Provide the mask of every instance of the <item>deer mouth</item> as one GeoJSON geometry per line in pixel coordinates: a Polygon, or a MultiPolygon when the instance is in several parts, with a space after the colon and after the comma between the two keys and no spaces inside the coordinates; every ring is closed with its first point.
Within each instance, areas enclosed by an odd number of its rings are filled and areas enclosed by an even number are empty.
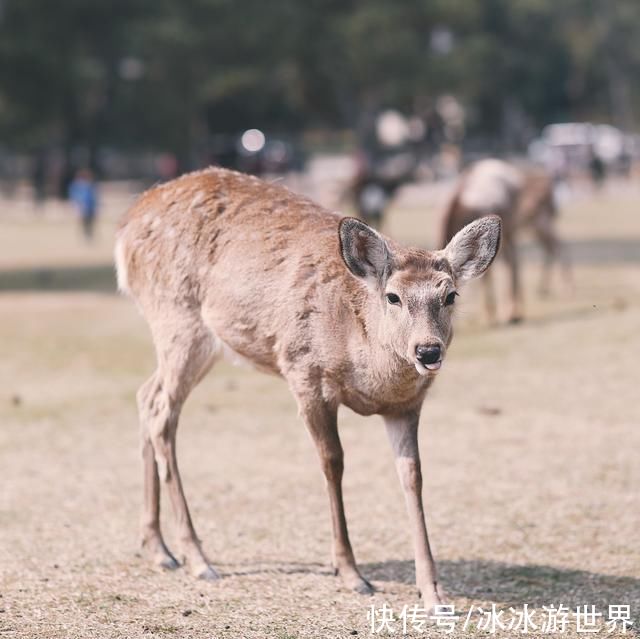
{"type": "Polygon", "coordinates": [[[436,362],[425,364],[415,360],[415,367],[418,373],[423,376],[431,373],[435,373],[441,368],[442,362],[442,358],[436,362]]]}

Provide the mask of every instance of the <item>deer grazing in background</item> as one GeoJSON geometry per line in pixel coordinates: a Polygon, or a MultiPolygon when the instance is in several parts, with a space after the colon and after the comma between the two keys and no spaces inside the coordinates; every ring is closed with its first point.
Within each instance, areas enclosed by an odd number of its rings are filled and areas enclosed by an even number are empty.
{"type": "Polygon", "coordinates": [[[228,170],[214,168],[184,176],[144,193],[123,220],[118,230],[115,254],[119,287],[133,297],[150,327],[157,356],[157,370],[137,392],[144,464],[143,544],[158,565],[172,569],[179,565],[162,538],[159,517],[160,484],[168,490],[176,522],[182,558],[195,576],[213,580],[219,576],[203,552],[191,520],[178,469],[175,445],[179,414],[187,396],[221,355],[239,356],[262,370],[285,378],[317,449],[329,496],[333,534],[333,565],[347,586],[361,593],[372,593],[372,587],[358,570],[348,536],[342,496],[343,454],[337,427],[337,409],[342,403],[362,415],[380,414],[384,418],[409,514],[414,542],[417,586],[429,607],[442,601],[424,519],[417,425],[423,400],[446,355],[452,336],[452,314],[458,289],[466,280],[479,276],[489,267],[498,249],[501,224],[498,217],[482,218],[460,231],[442,252],[401,248],[359,220],[341,217],[282,187],[228,170]]]}
{"type": "MultiPolygon", "coordinates": [[[[545,257],[539,291],[543,295],[548,294],[551,268],[555,260],[561,260],[567,285],[571,285],[570,266],[566,250],[558,238],[555,229],[557,210],[554,200],[553,180],[543,172],[531,170],[523,171],[503,161],[495,159],[488,159],[475,162],[462,176],[446,211],[443,226],[444,230],[441,245],[445,246],[454,235],[469,222],[490,214],[500,215],[503,223],[503,236],[501,253],[510,271],[511,305],[509,318],[512,323],[523,319],[523,305],[518,250],[516,242],[518,232],[524,228],[531,228],[543,249],[545,257]]],[[[485,288],[487,311],[490,321],[496,321],[496,305],[490,273],[483,278],[485,288]]]]}

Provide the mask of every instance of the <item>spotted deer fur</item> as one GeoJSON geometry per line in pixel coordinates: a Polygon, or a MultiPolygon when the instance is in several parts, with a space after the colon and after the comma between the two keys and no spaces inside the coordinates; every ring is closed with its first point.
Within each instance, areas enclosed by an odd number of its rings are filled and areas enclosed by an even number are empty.
{"type": "Polygon", "coordinates": [[[179,565],[162,538],[159,519],[160,485],[166,485],[174,511],[182,557],[195,575],[212,580],[219,576],[200,547],[184,495],[175,452],[178,415],[189,393],[219,357],[228,356],[285,379],[298,404],[299,411],[315,443],[327,484],[333,532],[333,563],[346,585],[365,594],[373,590],[357,568],[348,536],[342,498],[343,453],[337,430],[337,410],[341,403],[364,415],[379,414],[384,418],[406,500],[414,540],[417,584],[429,606],[443,601],[429,544],[422,505],[422,484],[417,435],[421,405],[451,342],[452,301],[463,281],[479,275],[491,264],[499,243],[500,219],[487,217],[460,231],[444,250],[433,252],[403,248],[355,218],[343,218],[280,186],[224,169],[211,168],[158,186],[143,194],[124,218],[117,233],[116,260],[119,287],[134,299],[150,327],[157,356],[157,370],[138,391],[145,493],[142,527],[143,544],[158,565],[173,569],[179,565]],[[440,359],[419,359],[427,345],[440,359]]]}

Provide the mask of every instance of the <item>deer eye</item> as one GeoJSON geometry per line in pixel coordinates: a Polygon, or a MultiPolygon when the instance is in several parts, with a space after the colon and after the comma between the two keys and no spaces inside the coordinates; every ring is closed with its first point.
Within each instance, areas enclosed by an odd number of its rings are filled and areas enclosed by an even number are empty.
{"type": "Polygon", "coordinates": [[[393,305],[398,305],[400,304],[400,300],[399,296],[393,293],[388,293],[387,295],[386,293],[386,298],[389,303],[393,305]]]}
{"type": "Polygon", "coordinates": [[[453,291],[446,296],[445,301],[445,306],[449,306],[454,304],[456,296],[458,296],[457,292],[453,291]]]}

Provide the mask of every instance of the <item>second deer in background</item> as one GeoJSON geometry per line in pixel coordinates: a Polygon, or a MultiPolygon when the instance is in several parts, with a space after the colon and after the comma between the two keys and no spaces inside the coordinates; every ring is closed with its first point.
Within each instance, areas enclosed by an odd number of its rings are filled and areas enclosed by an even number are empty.
{"type": "MultiPolygon", "coordinates": [[[[557,208],[554,199],[552,178],[540,170],[522,170],[504,161],[496,159],[486,159],[474,163],[462,176],[445,213],[441,246],[445,246],[452,236],[468,223],[489,214],[499,215],[503,222],[503,236],[501,254],[508,266],[510,275],[511,305],[508,318],[510,322],[519,322],[523,317],[523,300],[521,283],[520,262],[516,241],[518,232],[524,228],[532,229],[544,252],[544,265],[539,289],[542,296],[548,294],[551,268],[555,260],[561,262],[567,283],[571,284],[571,273],[568,255],[555,230],[557,208]]],[[[484,278],[487,312],[491,322],[496,321],[496,304],[491,277],[488,272],[484,278]]]]}

